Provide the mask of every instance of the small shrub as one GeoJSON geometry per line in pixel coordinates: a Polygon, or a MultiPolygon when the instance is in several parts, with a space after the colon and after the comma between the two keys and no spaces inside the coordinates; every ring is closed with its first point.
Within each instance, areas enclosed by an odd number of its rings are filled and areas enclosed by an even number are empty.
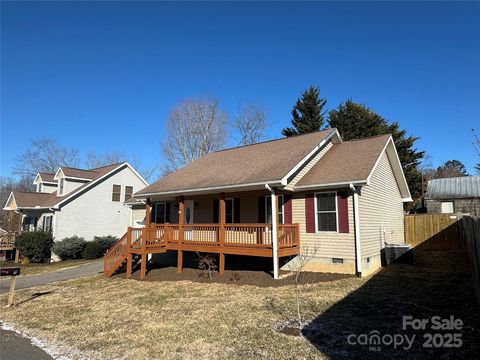
{"type": "Polygon", "coordinates": [[[81,259],[87,243],[84,238],[76,236],[65,238],[61,241],[55,242],[52,249],[53,253],[59,256],[61,260],[77,259],[81,259]]]}
{"type": "Polygon", "coordinates": [[[28,258],[30,262],[44,262],[50,259],[51,255],[51,251],[53,244],[53,238],[50,232],[37,231],[33,232],[25,232],[17,236],[15,240],[15,247],[19,250],[21,255],[28,258]]]}
{"type": "Polygon", "coordinates": [[[117,240],[117,238],[110,236],[104,236],[102,237],[94,237],[94,240],[90,242],[87,242],[85,249],[82,256],[86,259],[96,259],[102,257],[105,253],[117,240]]]}
{"type": "Polygon", "coordinates": [[[99,245],[102,250],[102,256],[104,255],[106,251],[110,249],[115,243],[118,239],[118,238],[108,235],[110,236],[95,236],[93,241],[96,242],[98,242],[99,245]]]}
{"type": "Polygon", "coordinates": [[[216,271],[217,267],[215,258],[212,255],[208,254],[201,254],[197,252],[198,258],[198,268],[202,271],[200,275],[200,277],[211,279],[213,278],[213,272],[216,271]]]}

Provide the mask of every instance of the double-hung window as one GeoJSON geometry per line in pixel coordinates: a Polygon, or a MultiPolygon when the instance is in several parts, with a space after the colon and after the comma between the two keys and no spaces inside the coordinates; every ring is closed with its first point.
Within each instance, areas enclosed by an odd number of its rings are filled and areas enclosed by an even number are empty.
{"type": "Polygon", "coordinates": [[[125,186],[125,196],[124,201],[126,201],[130,199],[132,197],[133,193],[133,187],[131,186],[125,186]]]}
{"type": "Polygon", "coordinates": [[[337,232],[337,211],[336,192],[327,192],[325,193],[318,193],[315,195],[316,223],[316,230],[323,232],[337,232]]]}
{"type": "Polygon", "coordinates": [[[113,185],[112,192],[112,201],[119,202],[120,202],[121,196],[121,185],[113,185]]]}

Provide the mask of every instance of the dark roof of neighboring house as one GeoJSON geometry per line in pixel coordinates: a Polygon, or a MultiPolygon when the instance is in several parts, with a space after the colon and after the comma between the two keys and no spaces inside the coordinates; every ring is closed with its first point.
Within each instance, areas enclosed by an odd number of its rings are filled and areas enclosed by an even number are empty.
{"type": "Polygon", "coordinates": [[[286,175],[329,135],[336,131],[334,128],[313,133],[274,140],[213,152],[164,177],[155,183],[139,191],[136,195],[177,191],[231,186],[281,180],[286,175]]]}
{"type": "Polygon", "coordinates": [[[366,180],[371,172],[376,162],[390,137],[390,135],[382,135],[373,137],[349,141],[335,144],[327,152],[298,182],[295,187],[314,185],[331,184],[366,180]]]}
{"type": "Polygon", "coordinates": [[[65,176],[68,177],[82,178],[86,179],[93,180],[99,177],[99,173],[100,174],[104,173],[104,168],[110,168],[120,165],[118,164],[113,164],[111,165],[110,165],[89,170],[69,167],[61,167],[62,170],[65,176]]]}
{"type": "Polygon", "coordinates": [[[51,173],[41,172],[39,172],[39,174],[41,177],[42,181],[47,182],[57,182],[54,179],[55,174],[51,173]]]}
{"type": "Polygon", "coordinates": [[[465,177],[459,177],[436,179],[428,181],[426,199],[448,199],[471,198],[480,198],[480,176],[467,176],[465,177]]]}
{"type": "Polygon", "coordinates": [[[31,192],[27,192],[13,191],[14,196],[17,207],[23,208],[27,208],[39,206],[52,198],[56,198],[56,191],[52,193],[31,192]]]}
{"type": "MultiPolygon", "coordinates": [[[[46,208],[51,207],[70,196],[81,191],[89,185],[90,181],[89,181],[69,193],[62,196],[57,196],[57,191],[50,193],[28,192],[20,192],[14,191],[13,194],[18,208],[31,207],[35,207],[46,208]]],[[[90,180],[92,181],[97,179],[126,163],[119,163],[88,170],[83,170],[89,172],[90,180]]],[[[71,167],[66,169],[72,169],[71,167]]],[[[75,170],[81,170],[80,168],[75,170]]]]}

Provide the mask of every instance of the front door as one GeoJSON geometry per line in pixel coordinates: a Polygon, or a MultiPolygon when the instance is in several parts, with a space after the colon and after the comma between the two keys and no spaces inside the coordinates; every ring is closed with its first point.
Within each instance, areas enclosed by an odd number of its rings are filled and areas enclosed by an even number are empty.
{"type": "MultiPolygon", "coordinates": [[[[194,201],[192,200],[185,200],[184,205],[185,209],[184,210],[184,221],[185,225],[191,225],[193,224],[194,214],[194,201]]],[[[193,240],[193,236],[192,229],[187,227],[186,227],[184,234],[185,241],[186,240],[193,240]]]]}

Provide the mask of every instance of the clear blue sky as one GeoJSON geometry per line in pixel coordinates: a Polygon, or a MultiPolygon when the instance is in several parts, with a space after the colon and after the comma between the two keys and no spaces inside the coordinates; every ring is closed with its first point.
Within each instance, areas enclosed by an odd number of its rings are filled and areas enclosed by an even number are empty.
{"type": "Polygon", "coordinates": [[[215,96],[230,114],[234,114],[240,102],[253,100],[263,103],[269,111],[270,124],[266,138],[279,137],[281,128],[289,125],[291,107],[302,90],[311,84],[319,85],[330,109],[349,98],[366,104],[388,119],[397,121],[410,133],[421,137],[417,147],[427,151],[434,167],[449,159],[460,159],[471,173],[477,159],[469,130],[475,126],[480,133],[480,4],[475,2],[455,3],[440,2],[304,3],[189,3],[69,2],[35,3],[2,1],[1,9],[1,173],[8,176],[12,171],[13,158],[26,148],[31,137],[52,136],[84,153],[90,150],[105,152],[119,149],[130,155],[136,154],[146,166],[161,160],[159,142],[163,135],[163,123],[172,107],[186,97],[215,96]]]}

